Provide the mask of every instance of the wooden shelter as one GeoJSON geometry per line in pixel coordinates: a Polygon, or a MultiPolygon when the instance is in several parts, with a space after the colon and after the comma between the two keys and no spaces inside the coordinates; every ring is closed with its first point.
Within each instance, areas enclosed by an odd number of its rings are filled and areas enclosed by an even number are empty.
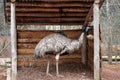
{"type": "MultiPolygon", "coordinates": [[[[16,80],[17,74],[17,55],[22,54],[33,54],[33,51],[29,49],[32,49],[36,46],[32,44],[29,43],[35,43],[38,42],[38,38],[41,38],[53,32],[49,31],[20,31],[16,29],[16,25],[83,25],[83,27],[87,26],[89,23],[90,22],[95,21],[93,22],[94,32],[94,41],[88,40],[89,48],[88,52],[93,53],[89,55],[92,58],[89,58],[89,63],[91,62],[92,64],[88,64],[93,68],[94,72],[94,79],[96,80],[100,80],[100,50],[99,31],[99,8],[102,4],[104,0],[6,0],[4,1],[5,5],[5,13],[6,22],[11,25],[11,36],[12,54],[12,80],[16,80]],[[19,43],[27,43],[31,44],[29,46],[26,44],[23,45],[19,43]],[[36,36],[36,34],[43,34],[40,36],[36,36]],[[21,47],[24,48],[26,49],[21,49],[21,47]],[[94,63],[93,61],[94,59],[94,63]],[[27,50],[29,51],[26,51],[27,50]],[[94,65],[95,64],[97,65],[94,65]]],[[[86,45],[84,45],[82,53],[82,62],[85,63],[85,57],[84,53],[86,53],[86,45]]],[[[77,36],[79,32],[76,32],[75,30],[75,35],[71,35],[70,37],[77,36]]],[[[72,33],[70,32],[72,31],[65,32],[68,34],[72,33]]]]}

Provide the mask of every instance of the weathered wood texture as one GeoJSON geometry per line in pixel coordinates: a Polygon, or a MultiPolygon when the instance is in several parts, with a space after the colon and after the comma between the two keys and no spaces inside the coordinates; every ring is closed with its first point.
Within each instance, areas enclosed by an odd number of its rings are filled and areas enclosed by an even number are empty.
{"type": "Polygon", "coordinates": [[[94,6],[93,9],[94,16],[93,19],[94,17],[93,23],[94,21],[94,80],[100,80],[101,79],[100,74],[100,39],[99,35],[100,37],[99,30],[99,23],[100,25],[99,20],[100,15],[99,12],[100,11],[99,6],[100,0],[95,0],[95,2],[93,6],[94,6]]]}
{"type": "MultiPolygon", "coordinates": [[[[47,60],[47,56],[44,57],[44,58],[36,60],[34,57],[34,51],[35,47],[40,40],[46,36],[50,34],[58,32],[59,31],[49,31],[45,30],[47,31],[39,30],[34,30],[36,31],[28,30],[18,30],[17,33],[17,46],[18,50],[17,48],[18,56],[18,66],[39,66],[44,63],[44,65],[47,61],[45,60],[47,60]],[[39,62],[41,64],[35,64],[39,62]]],[[[79,35],[80,37],[81,31],[82,30],[73,30],[75,31],[71,30],[67,30],[63,32],[70,38],[73,39],[77,39],[78,37],[79,35]]],[[[79,58],[81,62],[81,50],[79,50],[75,52],[75,55],[74,53],[72,54],[60,57],[60,59],[65,59],[63,58],[68,59],[79,58]]],[[[51,56],[54,57],[55,57],[56,56],[51,56]]],[[[54,59],[53,57],[53,62],[54,60],[54,59]]]]}
{"type": "Polygon", "coordinates": [[[16,30],[16,23],[15,10],[15,3],[11,3],[11,47],[12,61],[12,80],[16,80],[17,78],[17,38],[16,33],[17,35],[16,30]]]}
{"type": "Polygon", "coordinates": [[[87,35],[85,33],[84,38],[84,39],[81,50],[83,51],[81,51],[82,55],[81,53],[82,63],[85,64],[86,64],[87,57],[86,59],[87,55],[86,53],[87,49],[86,42],[86,37],[87,35]]]}
{"type": "MultiPolygon", "coordinates": [[[[35,59],[34,55],[18,55],[18,67],[33,67],[37,66],[46,65],[48,60],[48,56],[46,54],[43,58],[35,59]]],[[[66,61],[69,60],[69,61],[73,59],[78,59],[81,63],[81,54],[70,54],[68,55],[60,56],[60,60],[59,64],[62,60],[62,63],[65,59],[66,61]]],[[[51,64],[55,64],[55,55],[51,55],[51,64]]]]}
{"type": "MultiPolygon", "coordinates": [[[[87,16],[91,7],[94,2],[94,0],[16,0],[16,20],[18,25],[46,25],[51,24],[52,26],[52,24],[56,25],[54,24],[63,25],[82,25],[85,23],[83,22],[88,23],[84,20],[88,21],[91,21],[91,19],[87,18],[89,20],[87,20],[86,19],[87,16]]],[[[5,3],[6,19],[6,20],[9,24],[10,20],[10,4],[11,0],[6,0],[5,3]]]]}
{"type": "MultiPolygon", "coordinates": [[[[18,30],[17,35],[17,45],[18,51],[17,49],[18,55],[20,55],[25,54],[23,55],[27,54],[30,55],[28,54],[33,54],[34,52],[35,47],[36,45],[41,39],[50,34],[57,32],[58,31],[34,31],[30,30],[32,31],[26,30],[18,30]]],[[[75,39],[77,39],[81,32],[80,30],[71,31],[73,30],[70,31],[69,29],[68,31],[64,31],[66,35],[70,38],[75,39]]]]}
{"type": "Polygon", "coordinates": [[[87,39],[88,43],[87,41],[88,45],[87,43],[88,47],[87,45],[88,51],[88,64],[91,69],[94,70],[94,61],[93,63],[94,55],[94,43],[93,39],[87,39]]]}

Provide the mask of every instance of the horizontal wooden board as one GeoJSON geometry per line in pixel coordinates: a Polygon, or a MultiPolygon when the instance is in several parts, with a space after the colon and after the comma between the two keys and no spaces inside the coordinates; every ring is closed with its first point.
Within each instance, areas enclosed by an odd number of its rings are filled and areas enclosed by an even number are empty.
{"type": "MultiPolygon", "coordinates": [[[[50,17],[54,17],[52,18],[57,17],[62,17],[60,18],[65,17],[84,17],[82,16],[86,17],[87,13],[86,12],[84,13],[76,13],[72,12],[70,13],[50,13],[50,11],[48,15],[48,13],[25,13],[25,11],[23,16],[23,13],[16,13],[16,17],[30,17],[28,18],[33,17],[44,17],[42,18],[50,17]]],[[[8,12],[7,15],[7,17],[10,17],[10,12],[8,12]]]]}
{"type": "Polygon", "coordinates": [[[74,22],[78,22],[78,21],[80,22],[84,22],[85,19],[83,18],[25,18],[23,21],[23,18],[19,17],[17,17],[17,21],[19,21],[20,23],[20,21],[24,23],[25,22],[34,22],[32,21],[36,22],[34,21],[39,22],[47,23],[45,22],[51,22],[55,23],[56,22],[57,23],[62,22],[66,23],[64,22],[72,22],[70,21],[74,22]]]}
{"type": "MultiPolygon", "coordinates": [[[[41,0],[43,1],[35,0],[30,1],[24,0],[26,1],[22,0],[18,1],[18,0],[16,2],[16,19],[17,25],[83,25],[85,21],[85,19],[88,13],[90,8],[92,5],[94,1],[92,0],[86,0],[88,1],[80,0],[70,0],[66,1],[62,0],[63,1],[59,0],[51,1],[52,0],[47,1],[41,0]],[[70,19],[62,19],[63,17],[68,18],[70,19]],[[44,18],[49,18],[47,19],[41,19],[41,17],[44,18]],[[53,18],[59,18],[57,19],[51,19],[53,18]],[[79,16],[79,19],[74,19],[77,18],[78,18],[79,16]],[[34,17],[36,18],[33,18],[34,17]],[[83,18],[80,18],[81,17],[83,18]]],[[[6,21],[9,25],[10,23],[10,2],[8,1],[6,1],[5,7],[6,15],[5,13],[6,17],[6,21]]]]}
{"type": "MultiPolygon", "coordinates": [[[[42,58],[38,60],[34,59],[31,59],[34,61],[25,60],[24,62],[24,60],[16,62],[18,63],[17,66],[20,67],[30,67],[41,66],[45,65],[47,68],[47,62],[48,62],[46,57],[46,59],[44,58],[45,59],[42,58]]],[[[70,61],[75,62],[78,62],[78,59],[81,63],[81,58],[63,58],[59,60],[59,64],[63,63],[64,62],[72,62],[70,61]],[[73,60],[74,60],[75,61],[73,61],[73,60]]],[[[55,59],[53,58],[50,63],[51,65],[55,65],[55,59]]]]}
{"type": "MultiPolygon", "coordinates": [[[[47,3],[49,2],[45,3],[41,3],[43,2],[39,3],[41,2],[37,3],[31,2],[33,3],[16,3],[16,7],[24,7],[22,6],[27,7],[88,7],[88,9],[91,5],[92,3],[93,5],[93,2],[85,3],[87,2],[81,3],[83,2],[69,2],[65,3],[63,2],[59,3],[61,2],[53,3],[47,3]]],[[[10,6],[10,3],[7,3],[6,6],[10,6]]],[[[60,1],[62,0],[58,0],[60,1]]],[[[50,1],[51,1],[52,0],[50,0],[50,1]]]]}
{"type": "MultiPolygon", "coordinates": [[[[16,8],[16,12],[28,12],[26,13],[33,12],[38,12],[39,10],[39,13],[44,12],[57,12],[61,13],[68,12],[80,12],[78,13],[83,12],[88,12],[90,10],[87,8],[36,8],[32,7],[34,8],[28,8],[30,7],[24,8],[26,7],[22,8],[20,7],[21,8],[16,8]]],[[[9,7],[5,9],[8,10],[6,11],[10,12],[10,7],[9,7]]]]}
{"type": "MultiPolygon", "coordinates": [[[[26,48],[28,49],[23,48],[25,49],[18,49],[17,51],[19,56],[20,55],[34,55],[35,49],[33,49],[35,48],[31,49],[26,48]]],[[[80,53],[80,50],[77,51],[72,54],[76,53],[80,53]]],[[[51,54],[53,54],[52,52],[51,54]]]]}
{"type": "Polygon", "coordinates": [[[33,54],[34,56],[34,50],[36,49],[17,49],[18,55],[28,55],[33,54]]]}
{"type": "Polygon", "coordinates": [[[17,42],[20,43],[36,43],[40,41],[40,38],[36,39],[31,39],[27,38],[29,39],[25,38],[27,39],[17,39],[17,42]]]}
{"type": "MultiPolygon", "coordinates": [[[[26,54],[27,55],[34,54],[34,50],[37,44],[41,39],[50,34],[58,32],[59,31],[51,30],[52,31],[44,30],[18,30],[17,33],[17,41],[18,55],[22,55],[26,54]]],[[[64,32],[69,38],[73,39],[77,39],[81,33],[81,30],[65,30],[64,32]]]]}
{"type": "MultiPolygon", "coordinates": [[[[25,66],[29,67],[27,66],[34,66],[47,65],[47,62],[48,56],[46,55],[43,57],[37,59],[33,56],[35,55],[18,55],[18,61],[17,59],[18,63],[19,68],[20,67],[25,66]]],[[[76,54],[70,54],[62,56],[60,56],[60,62],[58,63],[64,62],[64,60],[67,61],[73,60],[73,58],[75,62],[76,61],[80,60],[81,62],[81,54],[74,53],[76,54]]],[[[55,55],[50,55],[51,57],[51,64],[55,64],[55,55]]]]}
{"type": "MultiPolygon", "coordinates": [[[[38,41],[38,39],[41,39],[48,35],[59,31],[51,31],[53,30],[49,31],[39,30],[32,31],[34,30],[19,30],[18,29],[17,34],[18,39],[32,39],[27,41],[38,41]]],[[[81,30],[67,30],[63,32],[70,38],[74,38],[73,39],[77,37],[79,37],[79,36],[81,32],[81,30]],[[73,35],[73,33],[74,33],[74,34],[73,35]]]]}
{"type": "Polygon", "coordinates": [[[37,44],[32,44],[28,43],[30,44],[22,43],[18,43],[17,46],[18,49],[35,49],[35,48],[37,44]]]}
{"type": "MultiPolygon", "coordinates": [[[[48,3],[54,3],[58,2],[56,3],[65,2],[93,2],[95,0],[19,0],[15,1],[20,3],[21,1],[22,3],[25,2],[25,3],[28,2],[40,2],[43,3],[41,2],[48,3]]],[[[6,2],[11,2],[11,0],[6,0],[6,2]]]]}
{"type": "MultiPolygon", "coordinates": [[[[24,20],[15,20],[17,21],[17,25],[83,25],[84,21],[63,21],[63,20],[58,22],[57,20],[57,22],[55,21],[46,20],[42,21],[38,20],[26,20],[22,19],[24,20]]],[[[10,24],[10,21],[8,21],[8,24],[10,24]]]]}

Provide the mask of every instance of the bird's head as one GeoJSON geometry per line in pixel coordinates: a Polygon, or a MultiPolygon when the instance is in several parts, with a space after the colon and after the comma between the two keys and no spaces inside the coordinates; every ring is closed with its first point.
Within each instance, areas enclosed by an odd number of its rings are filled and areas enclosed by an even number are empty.
{"type": "Polygon", "coordinates": [[[86,26],[88,27],[83,27],[82,32],[87,32],[91,29],[90,26],[86,26]]]}

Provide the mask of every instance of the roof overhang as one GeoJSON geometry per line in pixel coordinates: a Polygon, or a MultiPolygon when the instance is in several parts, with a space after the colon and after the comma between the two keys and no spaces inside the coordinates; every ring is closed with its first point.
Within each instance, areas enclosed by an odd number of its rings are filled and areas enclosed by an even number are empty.
{"type": "MultiPolygon", "coordinates": [[[[88,24],[88,23],[92,21],[93,8],[94,0],[17,0],[12,0],[13,2],[15,1],[16,9],[16,21],[17,25],[82,25],[84,26],[88,24]]],[[[9,23],[10,23],[10,6],[11,0],[5,0],[5,6],[6,18],[6,22],[9,23]]],[[[101,0],[101,2],[102,4],[104,0],[101,0]]]]}

